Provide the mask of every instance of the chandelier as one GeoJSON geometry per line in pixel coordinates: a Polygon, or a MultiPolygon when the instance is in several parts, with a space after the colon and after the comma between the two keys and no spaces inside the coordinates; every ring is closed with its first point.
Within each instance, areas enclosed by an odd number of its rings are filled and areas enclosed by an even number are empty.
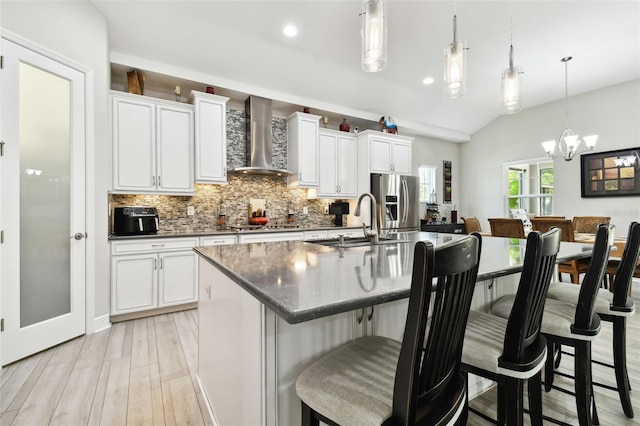
{"type": "Polygon", "coordinates": [[[568,62],[573,58],[570,56],[560,59],[565,65],[565,128],[557,141],[553,140],[542,142],[542,146],[549,157],[555,157],[556,149],[565,161],[571,161],[577,155],[586,151],[593,150],[599,135],[591,135],[585,136],[580,139],[580,136],[574,133],[568,126],[568,69],[568,62]],[[586,148],[579,149],[582,141],[586,148]]]}

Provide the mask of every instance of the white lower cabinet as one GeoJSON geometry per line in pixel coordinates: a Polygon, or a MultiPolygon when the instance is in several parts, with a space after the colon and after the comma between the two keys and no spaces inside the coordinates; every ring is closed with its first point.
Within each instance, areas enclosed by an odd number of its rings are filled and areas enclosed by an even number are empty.
{"type": "Polygon", "coordinates": [[[266,242],[289,241],[302,241],[304,238],[304,232],[275,232],[277,233],[261,232],[263,233],[247,234],[240,234],[238,243],[253,243],[266,242]]]}
{"type": "Polygon", "coordinates": [[[177,239],[130,240],[119,242],[112,242],[111,251],[111,314],[116,315],[136,312],[194,302],[198,301],[197,294],[197,256],[192,249],[198,242],[198,238],[175,238],[177,239]]]}

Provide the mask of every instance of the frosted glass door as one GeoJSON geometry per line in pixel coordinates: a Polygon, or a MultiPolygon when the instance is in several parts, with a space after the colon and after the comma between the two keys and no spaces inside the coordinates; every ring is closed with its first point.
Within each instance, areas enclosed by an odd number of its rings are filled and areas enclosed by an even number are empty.
{"type": "Polygon", "coordinates": [[[84,333],[85,327],[85,265],[84,74],[74,69],[3,39],[2,44],[4,63],[2,86],[2,138],[5,143],[5,154],[2,166],[2,228],[6,237],[2,249],[2,310],[6,329],[2,336],[2,364],[8,363],[84,333]]]}

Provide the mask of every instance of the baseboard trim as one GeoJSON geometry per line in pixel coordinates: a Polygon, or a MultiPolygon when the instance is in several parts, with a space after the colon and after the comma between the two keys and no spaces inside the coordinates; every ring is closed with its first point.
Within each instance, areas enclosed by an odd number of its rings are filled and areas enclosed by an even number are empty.
{"type": "Polygon", "coordinates": [[[94,333],[105,330],[111,327],[110,315],[106,314],[99,317],[94,318],[94,333]]]}
{"type": "Polygon", "coordinates": [[[213,425],[214,426],[218,426],[217,422],[205,390],[200,379],[198,375],[196,375],[196,379],[201,393],[202,399],[203,399],[207,409],[210,419],[209,419],[213,425]]]}
{"type": "Polygon", "coordinates": [[[198,307],[198,302],[193,302],[180,305],[175,305],[159,308],[128,313],[112,315],[109,317],[111,322],[117,322],[124,321],[158,315],[186,310],[193,309],[198,307]]]}

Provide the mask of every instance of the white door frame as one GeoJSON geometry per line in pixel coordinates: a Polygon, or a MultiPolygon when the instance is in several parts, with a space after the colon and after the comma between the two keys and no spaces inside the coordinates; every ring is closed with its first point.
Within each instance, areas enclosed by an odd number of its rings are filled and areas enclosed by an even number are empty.
{"type": "MultiPolygon", "coordinates": [[[[91,278],[95,276],[96,261],[95,257],[96,247],[95,193],[94,154],[94,79],[92,70],[80,64],[10,31],[0,28],[0,34],[2,38],[73,69],[84,74],[84,123],[83,136],[85,143],[84,151],[85,173],[85,224],[84,228],[87,235],[85,242],[85,270],[84,274],[85,290],[84,304],[85,318],[85,334],[91,334],[97,329],[107,328],[110,324],[108,317],[99,319],[95,318],[95,280],[91,278]]],[[[2,348],[2,334],[0,334],[0,352],[2,348]]],[[[3,317],[2,307],[0,303],[0,317],[3,317]]],[[[2,300],[2,288],[0,284],[0,300],[2,300]]],[[[2,229],[2,218],[0,214],[0,229],[2,229]]],[[[0,269],[3,261],[0,255],[0,269]]]]}

